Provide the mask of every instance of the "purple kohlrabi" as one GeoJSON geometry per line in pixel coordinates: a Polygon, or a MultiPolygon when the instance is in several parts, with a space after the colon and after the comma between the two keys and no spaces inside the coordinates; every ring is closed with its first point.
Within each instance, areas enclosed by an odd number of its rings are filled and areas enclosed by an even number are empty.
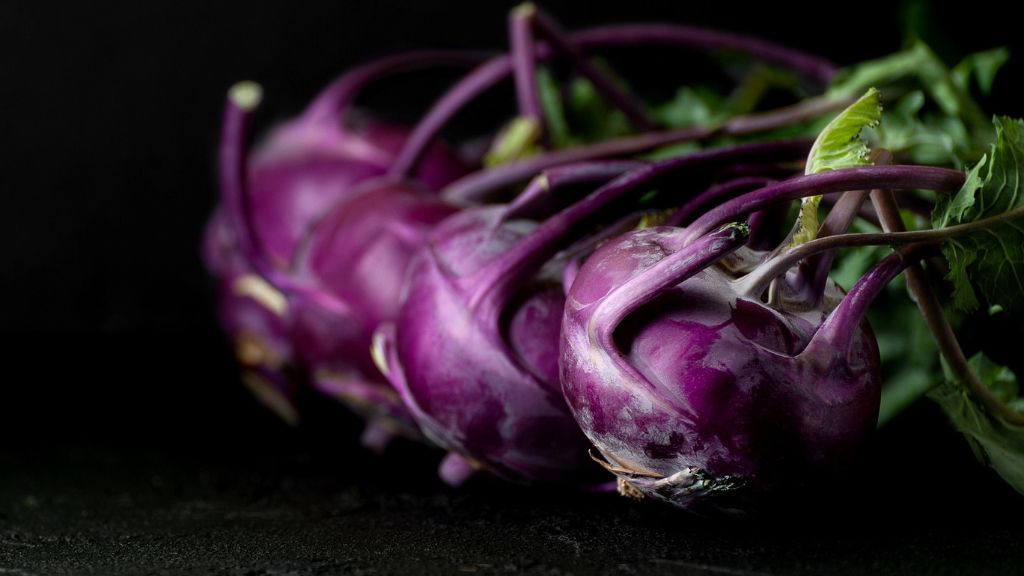
{"type": "Polygon", "coordinates": [[[498,258],[535,226],[525,221],[502,223],[505,207],[471,208],[448,219],[434,231],[426,248],[418,253],[410,266],[406,297],[394,326],[385,325],[378,333],[378,344],[385,370],[428,439],[460,456],[451,456],[440,471],[447,482],[458,483],[468,468],[456,465],[458,458],[514,481],[569,481],[587,466],[587,442],[568,413],[558,387],[556,345],[564,298],[557,273],[545,270],[513,292],[497,277],[504,261],[498,258]]]}
{"type": "MultiPolygon", "coordinates": [[[[226,107],[220,154],[221,201],[206,227],[202,258],[218,283],[218,309],[224,326],[244,367],[262,374],[257,382],[271,383],[279,398],[268,401],[269,393],[256,394],[290,422],[297,420],[290,398],[302,382],[301,374],[321,368],[324,349],[331,346],[310,333],[331,323],[320,317],[319,328],[311,327],[309,311],[315,302],[338,302],[329,295],[335,284],[309,286],[311,276],[295,279],[296,253],[301,245],[318,245],[306,239],[326,215],[337,212],[338,205],[380,186],[370,181],[384,174],[406,138],[405,129],[347,113],[355,97],[365,84],[385,74],[426,65],[447,64],[463,65],[477,61],[476,57],[446,52],[422,52],[386,58],[349,71],[320,94],[299,117],[277,128],[256,152],[249,154],[247,144],[250,120],[262,97],[259,85],[242,82],[231,89],[226,107]],[[239,285],[261,287],[255,292],[238,292],[239,285]],[[302,366],[302,360],[318,359],[314,366],[302,366]]],[[[415,176],[421,182],[400,184],[425,195],[467,171],[465,165],[442,144],[434,144],[415,176]]],[[[343,360],[333,360],[333,366],[344,364],[353,372],[372,370],[365,335],[357,352],[353,348],[343,360]]],[[[331,319],[345,324],[330,327],[330,335],[367,331],[357,320],[339,320],[338,308],[333,306],[331,319]]],[[[305,254],[319,253],[317,248],[307,248],[305,254]]],[[[373,273],[383,280],[380,268],[373,273]]],[[[373,393],[363,400],[374,401],[373,393]]]]}
{"type": "MultiPolygon", "coordinates": [[[[476,467],[483,467],[507,479],[526,482],[574,481],[589,467],[586,441],[568,412],[560,392],[557,369],[558,342],[564,297],[562,282],[565,261],[555,255],[585,235],[616,202],[651,188],[655,183],[685,179],[695,184],[734,162],[764,157],[774,159],[806,153],[807,142],[790,141],[754,144],[704,151],[658,163],[612,162],[567,166],[538,177],[513,205],[466,209],[441,223],[411,263],[404,302],[394,327],[380,330],[377,342],[380,362],[426,436],[476,467]],[[529,216],[548,209],[552,190],[569,181],[596,183],[612,181],[538,225],[529,216]]],[[[449,461],[441,468],[448,481],[458,481],[451,472],[460,468],[449,461]]]]}
{"type": "MultiPolygon", "coordinates": [[[[407,130],[381,121],[364,118],[350,118],[344,123],[337,118],[324,119],[306,114],[280,127],[253,153],[250,162],[250,187],[252,218],[256,236],[267,257],[275,266],[286,267],[305,232],[335,204],[360,193],[360,183],[386,173],[406,138],[407,130]]],[[[467,171],[465,165],[441,144],[431,148],[417,175],[430,190],[436,190],[467,171]]]]}
{"type": "MultiPolygon", "coordinates": [[[[414,436],[415,426],[395,392],[375,366],[370,354],[373,331],[383,322],[393,321],[399,309],[402,283],[413,253],[424,244],[426,236],[438,223],[457,210],[424,188],[408,182],[390,182],[340,203],[320,221],[298,252],[288,289],[292,326],[291,336],[298,355],[308,372],[312,385],[325,394],[337,398],[364,415],[378,432],[386,430],[414,436]]],[[[380,450],[388,434],[379,433],[374,436],[364,436],[365,443],[380,450]]]]}
{"type": "Polygon", "coordinates": [[[816,308],[796,310],[770,305],[736,279],[737,263],[750,263],[751,257],[725,258],[746,240],[747,227],[733,224],[691,241],[685,229],[664,227],[635,231],[606,244],[584,263],[567,297],[560,363],[564,394],[580,425],[607,461],[606,468],[618,476],[622,493],[653,498],[695,510],[708,506],[723,510],[746,508],[765,493],[850,464],[876,426],[880,393],[878,347],[862,316],[871,300],[907,264],[897,253],[868,272],[839,303],[834,284],[816,308]]]}

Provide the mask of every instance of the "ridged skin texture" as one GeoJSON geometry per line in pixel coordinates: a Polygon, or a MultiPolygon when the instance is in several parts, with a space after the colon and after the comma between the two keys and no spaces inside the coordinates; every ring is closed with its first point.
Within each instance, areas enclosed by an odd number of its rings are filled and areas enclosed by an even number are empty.
{"type": "Polygon", "coordinates": [[[609,464],[609,468],[641,494],[688,508],[746,506],[766,491],[851,461],[873,429],[877,418],[880,389],[877,344],[863,323],[848,352],[837,350],[832,358],[805,358],[798,355],[809,342],[827,311],[797,314],[776,310],[759,300],[737,295],[731,281],[735,278],[721,266],[712,266],[668,289],[626,317],[614,332],[614,350],[602,349],[594,339],[594,314],[613,290],[628,289],[636,276],[674,251],[664,242],[682,229],[653,228],[630,233],[603,246],[583,264],[569,294],[565,310],[560,368],[565,396],[579,424],[609,464]]]}
{"type": "Polygon", "coordinates": [[[316,295],[297,293],[291,297],[293,322],[292,336],[298,354],[310,373],[313,385],[323,392],[339,398],[370,417],[383,416],[407,432],[416,429],[396,394],[376,367],[370,354],[373,331],[383,322],[393,321],[399,311],[402,284],[412,255],[422,246],[433,227],[456,210],[433,194],[410,183],[393,183],[383,185],[341,203],[321,221],[299,253],[294,273],[299,281],[317,289],[316,295]]]}
{"type": "MultiPolygon", "coordinates": [[[[300,119],[277,129],[249,160],[249,195],[255,232],[261,246],[272,263],[278,266],[288,266],[297,246],[312,224],[331,210],[335,204],[360,192],[358,184],[385,174],[397,156],[408,133],[406,129],[377,121],[354,122],[342,129],[333,125],[311,124],[300,119]]],[[[467,171],[465,165],[443,145],[436,144],[428,151],[416,176],[429,190],[437,190],[467,171]]]]}
{"type": "Polygon", "coordinates": [[[507,479],[520,482],[573,481],[581,471],[594,468],[587,455],[588,444],[567,409],[554,371],[557,361],[559,322],[564,301],[557,278],[544,279],[524,287],[509,301],[509,310],[485,311],[471,305],[480,283],[480,273],[533,226],[516,224],[497,226],[503,208],[469,209],[448,219],[434,232],[426,249],[418,253],[411,266],[406,297],[396,324],[390,375],[426,435],[439,445],[507,479]]]}

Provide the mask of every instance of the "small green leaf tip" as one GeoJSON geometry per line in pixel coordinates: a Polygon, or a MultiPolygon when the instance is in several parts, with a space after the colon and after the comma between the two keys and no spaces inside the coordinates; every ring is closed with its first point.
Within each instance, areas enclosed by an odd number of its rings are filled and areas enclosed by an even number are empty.
{"type": "Polygon", "coordinates": [[[840,113],[824,128],[815,141],[808,157],[805,174],[813,174],[832,170],[872,164],[868,158],[870,150],[860,136],[864,128],[877,126],[881,120],[882,109],[879,90],[870,87],[864,95],[840,113]]]}
{"type": "Polygon", "coordinates": [[[524,2],[516,6],[513,10],[513,14],[518,17],[531,17],[537,13],[537,9],[536,5],[532,2],[524,2]]]}
{"type": "MultiPolygon", "coordinates": [[[[860,136],[864,128],[877,126],[880,122],[882,109],[878,90],[870,87],[864,95],[840,113],[821,131],[813,144],[806,163],[805,174],[812,174],[833,170],[868,165],[872,164],[869,159],[870,149],[860,136]]],[[[794,246],[815,239],[818,228],[818,219],[817,214],[821,199],[820,195],[803,198],[792,242],[794,246]]]]}
{"type": "Polygon", "coordinates": [[[260,105],[263,94],[263,89],[258,83],[251,81],[243,81],[235,84],[229,89],[228,96],[235,105],[246,111],[253,111],[260,105]]]}

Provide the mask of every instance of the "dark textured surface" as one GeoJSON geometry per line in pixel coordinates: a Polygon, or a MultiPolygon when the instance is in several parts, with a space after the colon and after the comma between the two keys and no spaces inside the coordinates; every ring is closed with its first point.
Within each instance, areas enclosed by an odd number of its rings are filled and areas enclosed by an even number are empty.
{"type": "MultiPolygon", "coordinates": [[[[423,472],[389,461],[388,474],[275,453],[265,459],[192,460],[155,453],[127,453],[90,449],[35,456],[6,456],[0,459],[0,571],[5,574],[289,574],[378,573],[449,574],[460,572],[547,574],[616,572],[643,574],[1012,574],[1020,571],[1019,545],[1023,530],[1009,525],[1010,509],[984,498],[984,510],[946,514],[948,502],[936,501],[934,509],[913,513],[899,506],[880,506],[851,517],[825,516],[801,527],[790,521],[714,522],[651,505],[641,505],[610,495],[557,494],[485,484],[456,492],[441,489],[423,472]]],[[[971,499],[971,491],[955,497],[971,499]]]]}
{"type": "MultiPolygon", "coordinates": [[[[304,398],[305,423],[295,430],[280,425],[245,396],[218,342],[192,338],[173,343],[154,339],[83,341],[45,369],[51,378],[74,381],[78,373],[104,374],[109,387],[96,379],[54,406],[53,420],[12,419],[7,412],[0,429],[0,574],[35,575],[68,574],[446,574],[463,573],[584,574],[588,573],[659,574],[1020,574],[1023,500],[975,462],[961,440],[946,427],[938,411],[926,404],[909,412],[880,433],[868,460],[840,486],[805,498],[790,510],[754,520],[710,520],[649,503],[637,503],[614,495],[520,488],[480,479],[459,490],[444,489],[433,476],[439,454],[404,442],[378,457],[356,447],[357,421],[322,399],[304,398]],[[148,371],[172,350],[206,367],[200,371],[186,363],[148,371]],[[209,391],[203,399],[172,393],[191,377],[193,387],[209,391]],[[153,403],[161,410],[132,410],[153,403]]],[[[13,357],[38,366],[46,365],[15,345],[13,357]]]]}

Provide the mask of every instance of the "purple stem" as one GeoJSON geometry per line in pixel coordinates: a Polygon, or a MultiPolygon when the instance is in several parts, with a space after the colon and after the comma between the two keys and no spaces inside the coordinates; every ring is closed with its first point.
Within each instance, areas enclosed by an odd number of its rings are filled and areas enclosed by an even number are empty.
{"type": "MultiPolygon", "coordinates": [[[[451,184],[443,191],[442,196],[450,202],[473,203],[491,191],[531,177],[541,170],[562,164],[618,156],[637,154],[663,146],[682,142],[703,140],[716,135],[747,135],[746,127],[753,125],[764,128],[765,124],[759,123],[751,124],[746,121],[755,116],[770,116],[775,123],[770,127],[777,127],[810,118],[805,113],[816,111],[798,104],[782,109],[736,118],[719,127],[694,127],[662,132],[654,132],[604,141],[586,146],[557,151],[501,166],[472,173],[451,184]]],[[[744,170],[751,166],[747,164],[742,166],[744,170]]]]}
{"type": "Polygon", "coordinates": [[[466,53],[458,51],[431,50],[402,53],[378,59],[348,70],[319,93],[303,112],[302,117],[312,123],[335,123],[352,105],[361,92],[369,85],[384,77],[424,68],[445,66],[460,67],[478,66],[485,57],[481,54],[466,53]]]}
{"type": "Polygon", "coordinates": [[[687,241],[692,241],[726,223],[749,214],[777,202],[797,199],[803,197],[851,190],[879,188],[904,189],[926,189],[942,192],[956,192],[962,185],[966,176],[960,171],[934,167],[894,165],[890,166],[869,166],[843,169],[796,177],[768,186],[726,202],[705,213],[689,227],[687,241]]]}
{"type": "Polygon", "coordinates": [[[261,100],[261,88],[253,83],[238,83],[230,88],[226,99],[219,151],[219,164],[221,196],[227,207],[233,230],[237,237],[241,254],[253,271],[272,283],[273,273],[255,234],[249,205],[247,160],[248,154],[248,140],[252,117],[261,100]]]}
{"type": "Polygon", "coordinates": [[[667,132],[650,133],[598,142],[594,144],[560,150],[532,157],[519,161],[472,173],[448,185],[442,192],[442,197],[447,201],[459,203],[471,203],[484,196],[489,192],[529,178],[546,169],[566,164],[597,160],[607,158],[632,155],[673,143],[694,140],[709,136],[715,131],[707,128],[686,128],[667,132]]]}
{"type": "MultiPolygon", "coordinates": [[[[830,270],[837,251],[825,251],[806,259],[800,267],[798,274],[802,284],[809,289],[803,295],[803,301],[813,307],[819,305],[824,295],[830,270]]],[[[830,209],[826,218],[817,231],[816,238],[826,237],[846,232],[858,214],[868,195],[868,190],[845,191],[834,206],[830,209]]],[[[872,155],[872,165],[890,165],[893,157],[888,150],[878,149],[872,155]]]]}
{"type": "Polygon", "coordinates": [[[935,247],[931,244],[914,244],[891,254],[866,272],[843,298],[841,302],[829,315],[811,338],[807,346],[796,357],[818,364],[844,362],[854,337],[859,333],[858,328],[871,304],[889,282],[907,267],[935,247]]]}
{"type": "MultiPolygon", "coordinates": [[[[849,227],[857,216],[868,194],[867,190],[845,191],[830,211],[817,232],[817,238],[826,237],[846,232],[849,227]]],[[[814,304],[818,303],[823,295],[827,281],[828,275],[835,257],[836,251],[827,251],[807,259],[807,277],[811,279],[810,286],[815,298],[814,304]]]]}
{"type": "Polygon", "coordinates": [[[479,271],[474,284],[484,289],[476,296],[470,306],[480,306],[485,314],[501,310],[507,300],[521,284],[560,249],[562,244],[596,214],[613,202],[639,189],[648,189],[671,176],[698,171],[709,171],[730,163],[758,158],[779,160],[806,155],[809,144],[807,140],[793,140],[757,143],[706,150],[646,165],[626,173],[545,221],[531,233],[521,239],[503,255],[479,271]]]}
{"type": "MultiPolygon", "coordinates": [[[[828,83],[838,70],[836,66],[823,59],[764,40],[730,33],[693,27],[659,24],[635,24],[590,29],[568,35],[568,43],[585,52],[610,47],[655,45],[683,46],[705,50],[732,50],[746,52],[757,58],[800,72],[824,84],[828,83]]],[[[508,77],[512,70],[511,58],[507,55],[500,55],[483,64],[462,79],[440,98],[418,124],[408,139],[392,168],[392,174],[407,175],[413,171],[428,146],[445,126],[463,107],[482,93],[508,77]]],[[[536,45],[536,56],[540,61],[551,57],[551,47],[546,43],[536,45]]],[[[824,99],[812,103],[823,108],[819,114],[832,109],[836,102],[824,99]]],[[[757,116],[772,125],[779,120],[766,116],[757,116]]],[[[743,129],[747,131],[761,131],[763,127],[754,126],[743,129]]],[[[746,121],[756,123],[755,118],[746,121]]]]}
{"type": "Polygon", "coordinates": [[[656,124],[636,98],[629,94],[588,58],[586,54],[570,41],[569,37],[553,19],[542,11],[534,9],[533,14],[534,22],[538,30],[556,51],[566,58],[573,69],[592,84],[596,91],[602,95],[611,105],[619,109],[634,126],[641,130],[650,130],[655,128],[656,124]]]}
{"type": "Polygon", "coordinates": [[[535,121],[541,130],[541,135],[546,148],[550,145],[548,132],[541,102],[536,69],[537,62],[533,27],[536,8],[530,4],[524,4],[512,10],[509,19],[509,34],[511,42],[511,56],[518,107],[520,116],[535,121]]]}
{"type": "Polygon", "coordinates": [[[602,184],[640,166],[645,162],[622,160],[610,160],[599,162],[586,162],[560,166],[547,170],[533,179],[524,191],[519,194],[507,208],[500,222],[518,219],[535,217],[538,212],[542,212],[541,206],[551,199],[551,193],[564,187],[583,184],[602,184]]]}
{"type": "Polygon", "coordinates": [[[975,234],[1012,220],[1024,217],[1024,208],[1018,208],[991,217],[945,228],[900,232],[864,233],[846,233],[816,239],[799,245],[781,253],[762,263],[758,268],[736,282],[736,291],[753,298],[759,296],[773,279],[784,273],[802,260],[824,252],[841,248],[863,246],[890,245],[917,245],[921,247],[933,247],[946,240],[970,234],[975,234]]]}
{"type": "Polygon", "coordinates": [[[772,178],[758,177],[740,177],[714,186],[688,200],[662,224],[666,226],[682,226],[688,222],[690,218],[700,210],[711,204],[716,204],[727,198],[732,198],[742,193],[749,192],[764,187],[776,181],[772,178]]]}
{"type": "Polygon", "coordinates": [[[669,288],[675,286],[706,268],[744,244],[748,238],[749,230],[744,224],[730,224],[687,245],[681,247],[655,264],[609,292],[601,301],[590,318],[588,328],[599,349],[608,351],[617,349],[613,338],[614,332],[623,319],[642,306],[648,303],[669,288]]]}

